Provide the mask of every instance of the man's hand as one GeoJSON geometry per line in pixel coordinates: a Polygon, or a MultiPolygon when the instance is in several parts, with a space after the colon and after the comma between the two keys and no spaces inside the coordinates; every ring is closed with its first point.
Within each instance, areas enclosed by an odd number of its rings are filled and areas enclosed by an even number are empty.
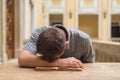
{"type": "Polygon", "coordinates": [[[55,61],[55,62],[57,66],[66,67],[72,67],[83,68],[83,65],[81,61],[73,57],[68,57],[70,58],[59,59],[55,61]]]}

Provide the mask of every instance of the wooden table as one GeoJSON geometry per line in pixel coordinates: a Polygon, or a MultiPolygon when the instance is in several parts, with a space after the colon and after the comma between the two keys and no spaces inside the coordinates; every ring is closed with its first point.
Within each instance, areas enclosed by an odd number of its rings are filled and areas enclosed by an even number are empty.
{"type": "Polygon", "coordinates": [[[34,71],[33,68],[19,68],[18,65],[17,61],[13,62],[8,62],[8,63],[1,66],[0,67],[0,80],[120,80],[120,63],[90,63],[84,64],[84,68],[85,67],[83,71],[34,71]]]}

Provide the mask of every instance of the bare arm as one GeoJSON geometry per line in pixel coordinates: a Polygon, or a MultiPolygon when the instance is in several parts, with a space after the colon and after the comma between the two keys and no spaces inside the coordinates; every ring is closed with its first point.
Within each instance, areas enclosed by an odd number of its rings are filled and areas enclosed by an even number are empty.
{"type": "Polygon", "coordinates": [[[22,50],[24,51],[20,51],[22,52],[20,53],[18,58],[19,66],[22,67],[29,67],[44,66],[55,66],[70,67],[82,67],[83,69],[83,66],[81,62],[75,58],[71,57],[62,59],[59,59],[54,62],[50,63],[47,62],[42,60],[40,57],[41,56],[34,55],[30,52],[26,50],[22,50]]]}
{"type": "Polygon", "coordinates": [[[20,53],[18,58],[19,66],[22,67],[30,67],[43,66],[50,66],[50,64],[45,61],[41,60],[40,56],[33,55],[32,53],[26,50],[22,50],[24,51],[20,51],[22,52],[20,53]]]}

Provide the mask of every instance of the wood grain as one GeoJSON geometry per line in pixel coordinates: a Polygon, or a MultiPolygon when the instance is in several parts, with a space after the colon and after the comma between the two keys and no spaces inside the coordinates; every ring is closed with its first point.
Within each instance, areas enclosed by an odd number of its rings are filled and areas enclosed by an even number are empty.
{"type": "Polygon", "coordinates": [[[35,67],[35,69],[33,70],[38,71],[82,71],[82,69],[80,68],[76,68],[66,67],[68,68],[62,67],[35,67]]]}
{"type": "Polygon", "coordinates": [[[59,69],[58,67],[35,67],[35,69],[33,70],[38,71],[50,71],[55,70],[55,71],[59,69]]]}
{"type": "Polygon", "coordinates": [[[0,67],[0,80],[67,80],[65,79],[70,80],[120,80],[120,63],[112,63],[114,62],[110,63],[108,62],[106,63],[107,62],[95,63],[84,63],[84,69],[81,71],[35,71],[34,68],[21,68],[18,66],[18,62],[17,62],[18,60],[14,61],[10,61],[1,66],[0,67]]]}

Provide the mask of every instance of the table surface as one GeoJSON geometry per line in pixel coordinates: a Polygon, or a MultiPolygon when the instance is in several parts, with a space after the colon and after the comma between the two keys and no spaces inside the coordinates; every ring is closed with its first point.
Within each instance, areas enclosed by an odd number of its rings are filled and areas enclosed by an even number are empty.
{"type": "Polygon", "coordinates": [[[88,63],[84,64],[85,69],[84,67],[83,71],[34,71],[34,69],[32,68],[19,68],[17,61],[13,61],[15,62],[8,62],[8,63],[1,66],[0,67],[0,80],[120,80],[120,63],[88,63]]]}

